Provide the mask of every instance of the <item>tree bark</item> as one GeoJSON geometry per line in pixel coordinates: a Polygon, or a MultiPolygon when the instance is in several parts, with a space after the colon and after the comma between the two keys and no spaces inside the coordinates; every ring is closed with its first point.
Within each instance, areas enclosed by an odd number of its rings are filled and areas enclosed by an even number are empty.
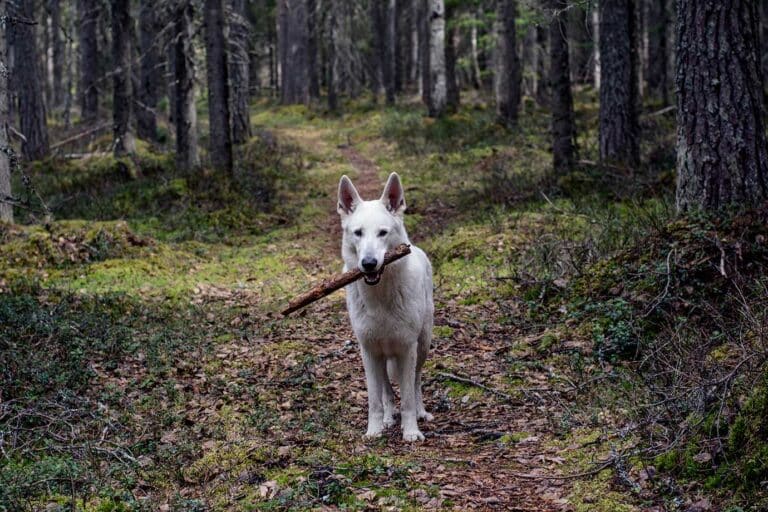
{"type": "Polygon", "coordinates": [[[307,71],[309,80],[308,87],[308,94],[310,99],[316,100],[320,98],[319,52],[317,22],[318,16],[318,0],[306,0],[307,45],[307,71]]]}
{"type": "Polygon", "coordinates": [[[572,79],[576,82],[582,84],[588,84],[593,82],[593,76],[592,57],[594,45],[590,28],[591,26],[591,17],[590,12],[586,7],[576,6],[568,11],[569,24],[568,31],[570,38],[571,65],[572,79]]]}
{"type": "Polygon", "coordinates": [[[517,15],[516,0],[497,0],[496,45],[496,67],[494,77],[494,87],[496,103],[496,112],[498,120],[506,126],[514,126],[517,122],[521,97],[521,78],[520,61],[517,51],[517,46],[515,20],[517,15]]]}
{"type": "Polygon", "coordinates": [[[130,34],[132,22],[130,15],[130,0],[111,0],[112,42],[112,57],[115,68],[113,74],[113,122],[114,152],[115,156],[121,156],[135,152],[135,143],[130,128],[130,117],[132,100],[131,95],[131,71],[130,34]]]}
{"type": "Polygon", "coordinates": [[[384,2],[389,0],[379,0],[369,3],[369,9],[370,27],[372,36],[371,40],[370,71],[370,86],[374,104],[377,100],[378,96],[385,87],[386,78],[385,76],[387,43],[386,38],[386,18],[384,2]]]}
{"type": "Polygon", "coordinates": [[[339,107],[338,100],[339,58],[338,52],[339,40],[339,28],[338,24],[340,15],[338,2],[341,0],[328,0],[330,4],[328,18],[328,32],[329,36],[328,45],[328,93],[327,97],[328,103],[328,109],[332,112],[337,111],[339,107]]]}
{"type": "Polygon", "coordinates": [[[97,28],[99,12],[99,0],[79,0],[80,20],[80,85],[81,115],[84,121],[95,121],[98,117],[99,95],[97,82],[99,63],[97,28]]]}
{"type": "Polygon", "coordinates": [[[389,0],[386,7],[385,26],[385,42],[382,75],[383,79],[387,105],[393,106],[395,104],[397,72],[396,69],[396,63],[398,55],[397,10],[397,5],[396,0],[389,0]]]}
{"type": "Polygon", "coordinates": [[[601,69],[599,136],[600,157],[603,161],[632,168],[638,166],[640,159],[639,144],[637,57],[637,43],[635,25],[635,0],[601,0],[600,5],[600,47],[601,69]]]}
{"type": "Polygon", "coordinates": [[[176,134],[176,168],[183,172],[189,172],[198,168],[200,164],[198,150],[197,119],[195,103],[195,80],[194,51],[192,39],[194,31],[192,23],[193,15],[192,0],[187,0],[180,5],[175,17],[175,28],[173,64],[175,79],[175,88],[174,118],[176,134]]]}
{"type": "Polygon", "coordinates": [[[156,19],[154,2],[150,0],[141,0],[140,4],[139,21],[140,69],[140,80],[137,95],[138,102],[136,111],[137,125],[137,133],[140,138],[153,142],[157,142],[157,131],[156,110],[160,85],[159,74],[159,45],[156,40],[159,29],[156,19]]]}
{"type": "Polygon", "coordinates": [[[551,108],[552,112],[553,156],[553,164],[555,173],[560,175],[568,173],[572,169],[575,158],[575,129],[572,92],[571,87],[566,15],[564,10],[567,6],[565,0],[553,0],[555,13],[550,24],[550,81],[552,92],[551,108]]]}
{"type": "MultiPolygon", "coordinates": [[[[20,129],[26,140],[22,142],[22,154],[26,160],[37,160],[46,157],[49,151],[49,146],[43,85],[44,81],[41,76],[40,69],[40,60],[35,33],[35,25],[24,23],[17,23],[14,30],[15,34],[15,49],[17,59],[15,69],[15,84],[18,88],[17,92],[19,105],[20,129]]],[[[34,8],[35,2],[21,2],[19,14],[30,21],[36,19],[34,8]]]]}
{"type": "Polygon", "coordinates": [[[306,0],[279,0],[279,29],[281,73],[281,103],[286,104],[309,104],[309,78],[308,28],[306,6],[306,0]]]}
{"type": "Polygon", "coordinates": [[[224,36],[224,14],[222,0],[205,0],[204,8],[207,77],[209,112],[209,145],[210,159],[213,169],[232,173],[232,151],[231,132],[229,122],[230,116],[229,109],[228,70],[226,50],[226,40],[224,36]]]}
{"type": "Polygon", "coordinates": [[[703,209],[711,211],[733,205],[744,206],[756,205],[768,199],[768,150],[765,133],[765,113],[759,55],[759,17],[756,3],[749,0],[677,0],[677,70],[676,79],[678,92],[677,183],[677,207],[679,211],[703,209]]]}
{"type": "MultiPolygon", "coordinates": [[[[12,196],[10,158],[10,148],[7,129],[9,124],[8,95],[8,78],[6,34],[2,33],[0,37],[0,222],[13,223],[13,206],[6,201],[12,196]]],[[[0,0],[0,16],[7,16],[7,0],[0,0]]]]}
{"type": "Polygon", "coordinates": [[[647,34],[648,40],[648,68],[646,74],[646,80],[649,93],[661,98],[664,106],[668,105],[670,101],[667,70],[668,69],[669,55],[667,44],[669,19],[667,0],[648,0],[647,34]]]}
{"type": "Polygon", "coordinates": [[[241,144],[247,141],[251,135],[249,104],[249,61],[248,48],[250,27],[246,14],[246,0],[230,0],[232,13],[230,26],[229,51],[230,60],[229,64],[231,92],[231,109],[232,143],[241,144]]]}
{"type": "Polygon", "coordinates": [[[549,59],[548,42],[548,30],[544,25],[535,27],[536,45],[536,54],[535,69],[536,81],[535,98],[537,103],[541,106],[548,106],[550,101],[550,86],[548,76],[547,63],[549,59]]]}
{"type": "Polygon", "coordinates": [[[450,110],[455,112],[459,107],[460,103],[460,93],[456,70],[457,62],[457,51],[456,47],[458,34],[458,28],[456,22],[453,18],[454,13],[452,8],[446,8],[446,27],[445,50],[446,82],[447,106],[450,110]]]}
{"type": "Polygon", "coordinates": [[[420,89],[422,100],[425,105],[430,105],[431,86],[430,77],[430,40],[429,17],[429,0],[414,0],[417,4],[417,19],[419,55],[420,67],[419,71],[420,75],[420,89]]]}
{"type": "Polygon", "coordinates": [[[63,26],[60,0],[50,0],[49,5],[52,31],[51,35],[52,55],[52,75],[53,99],[52,108],[56,109],[61,108],[65,101],[64,70],[66,65],[65,50],[65,46],[62,36],[63,26]]]}
{"type": "Polygon", "coordinates": [[[430,117],[440,117],[445,113],[447,104],[447,90],[445,56],[445,12],[443,0],[429,0],[429,41],[430,95],[428,107],[428,113],[430,117]]]}

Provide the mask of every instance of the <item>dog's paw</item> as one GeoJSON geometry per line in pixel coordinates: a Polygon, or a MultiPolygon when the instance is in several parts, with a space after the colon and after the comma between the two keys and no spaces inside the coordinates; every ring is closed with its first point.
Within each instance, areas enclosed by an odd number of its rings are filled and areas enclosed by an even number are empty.
{"type": "Polygon", "coordinates": [[[418,430],[413,431],[404,431],[403,436],[403,440],[407,442],[423,441],[425,438],[423,434],[418,430]]]}
{"type": "Polygon", "coordinates": [[[418,418],[419,419],[428,422],[432,421],[435,417],[427,411],[423,411],[419,413],[418,418]]]}
{"type": "Polygon", "coordinates": [[[374,440],[380,438],[382,435],[382,430],[368,430],[363,436],[363,440],[374,440]]]}

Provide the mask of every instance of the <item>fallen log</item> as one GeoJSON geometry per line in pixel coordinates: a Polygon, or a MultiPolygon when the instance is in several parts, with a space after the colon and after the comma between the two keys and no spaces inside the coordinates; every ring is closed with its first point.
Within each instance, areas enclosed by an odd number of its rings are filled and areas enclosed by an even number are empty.
{"type": "MultiPolygon", "coordinates": [[[[356,268],[343,273],[337,274],[324,280],[316,285],[311,289],[295,298],[289,302],[288,307],[281,312],[284,317],[330,294],[335,291],[348,285],[360,279],[364,276],[363,272],[356,268]]],[[[383,267],[411,253],[410,245],[406,244],[400,244],[394,249],[386,253],[384,257],[383,267]]]]}

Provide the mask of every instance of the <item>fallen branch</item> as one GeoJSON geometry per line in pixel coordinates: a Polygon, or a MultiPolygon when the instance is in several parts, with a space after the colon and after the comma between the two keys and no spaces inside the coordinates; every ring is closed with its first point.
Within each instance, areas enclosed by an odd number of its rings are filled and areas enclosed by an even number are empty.
{"type": "Polygon", "coordinates": [[[79,140],[102,130],[106,129],[110,127],[110,123],[103,123],[67,138],[56,143],[50,146],[50,150],[55,150],[65,145],[79,140]]]}
{"type": "MultiPolygon", "coordinates": [[[[363,272],[356,268],[340,274],[337,274],[321,282],[308,291],[290,301],[287,308],[281,312],[284,317],[295,311],[330,294],[335,291],[348,285],[356,281],[364,276],[363,272]]],[[[385,266],[411,253],[410,245],[406,244],[402,244],[385,254],[383,265],[385,266]]]]}
{"type": "Polygon", "coordinates": [[[515,401],[514,397],[508,394],[487,386],[479,382],[469,378],[459,376],[452,373],[441,372],[437,372],[438,376],[448,380],[451,380],[474,386],[505,399],[509,401],[515,401]]]}

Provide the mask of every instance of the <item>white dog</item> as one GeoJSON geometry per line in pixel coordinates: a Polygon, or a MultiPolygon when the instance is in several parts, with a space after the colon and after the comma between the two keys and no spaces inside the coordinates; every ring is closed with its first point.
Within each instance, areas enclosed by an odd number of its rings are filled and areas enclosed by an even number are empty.
{"type": "Polygon", "coordinates": [[[338,194],[338,210],[343,230],[342,255],[346,270],[357,267],[365,273],[364,278],[347,287],[347,305],[352,327],[359,342],[366,376],[369,408],[367,438],[379,437],[384,428],[394,425],[396,410],[390,376],[399,382],[401,397],[401,423],[404,441],[424,440],[424,436],[418,428],[417,419],[431,420],[433,416],[424,409],[421,387],[421,371],[430,347],[434,314],[431,264],[423,251],[413,245],[411,254],[385,267],[382,265],[386,251],[404,243],[410,244],[403,222],[403,215],[406,207],[403,188],[397,173],[391,173],[380,200],[363,201],[348,176],[341,176],[338,194]]]}

